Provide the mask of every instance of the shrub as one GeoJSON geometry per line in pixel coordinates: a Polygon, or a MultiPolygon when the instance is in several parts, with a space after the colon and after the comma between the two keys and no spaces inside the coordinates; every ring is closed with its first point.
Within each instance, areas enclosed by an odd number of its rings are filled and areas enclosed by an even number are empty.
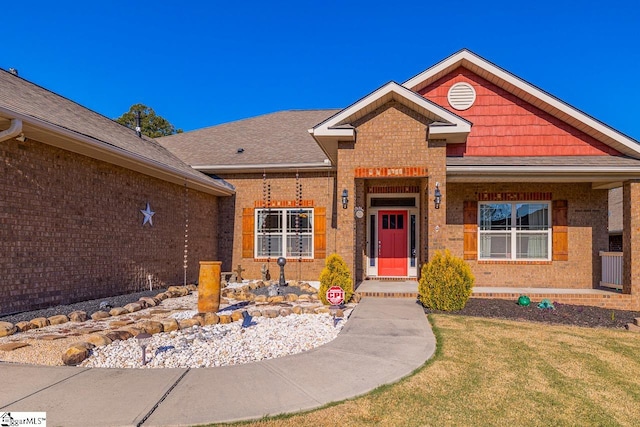
{"type": "Polygon", "coordinates": [[[447,311],[460,310],[464,307],[472,292],[473,283],[475,279],[467,263],[460,258],[451,255],[448,249],[443,255],[439,250],[430,262],[423,265],[419,282],[419,299],[425,307],[434,309],[447,311]]]}
{"type": "Polygon", "coordinates": [[[325,266],[320,275],[320,284],[318,294],[319,299],[326,305],[330,305],[326,297],[326,293],[329,288],[333,286],[338,286],[342,288],[345,294],[345,302],[348,302],[353,294],[353,282],[348,268],[345,262],[341,256],[337,254],[332,254],[326,258],[325,266]]]}

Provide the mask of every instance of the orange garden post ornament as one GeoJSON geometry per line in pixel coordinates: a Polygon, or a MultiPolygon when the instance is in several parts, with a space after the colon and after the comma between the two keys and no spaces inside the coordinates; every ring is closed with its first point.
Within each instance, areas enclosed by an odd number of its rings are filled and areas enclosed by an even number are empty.
{"type": "Polygon", "coordinates": [[[200,261],[200,268],[198,286],[198,313],[214,313],[218,311],[220,303],[221,261],[200,261]]]}

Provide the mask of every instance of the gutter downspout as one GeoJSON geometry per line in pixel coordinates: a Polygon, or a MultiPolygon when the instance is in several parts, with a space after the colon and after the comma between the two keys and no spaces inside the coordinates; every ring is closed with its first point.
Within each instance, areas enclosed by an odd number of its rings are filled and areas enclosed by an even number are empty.
{"type": "Polygon", "coordinates": [[[18,119],[11,119],[11,123],[10,127],[6,130],[0,132],[0,143],[10,139],[20,135],[22,132],[22,120],[18,119]]]}

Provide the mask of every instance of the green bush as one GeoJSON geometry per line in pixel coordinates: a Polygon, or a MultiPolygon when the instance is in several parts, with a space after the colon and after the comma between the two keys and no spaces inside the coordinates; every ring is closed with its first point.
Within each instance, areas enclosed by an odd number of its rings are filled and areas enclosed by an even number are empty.
{"type": "Polygon", "coordinates": [[[423,265],[419,282],[419,299],[425,307],[440,310],[449,311],[460,310],[464,307],[472,292],[472,288],[475,280],[470,268],[468,264],[460,258],[452,256],[447,249],[443,255],[439,250],[430,262],[423,265]]]}
{"type": "Polygon", "coordinates": [[[342,257],[334,253],[327,257],[325,262],[325,266],[320,275],[320,285],[318,293],[318,298],[326,305],[330,305],[326,297],[326,293],[329,288],[333,286],[338,286],[342,288],[345,294],[345,302],[349,301],[353,294],[353,282],[348,268],[342,257]]]}

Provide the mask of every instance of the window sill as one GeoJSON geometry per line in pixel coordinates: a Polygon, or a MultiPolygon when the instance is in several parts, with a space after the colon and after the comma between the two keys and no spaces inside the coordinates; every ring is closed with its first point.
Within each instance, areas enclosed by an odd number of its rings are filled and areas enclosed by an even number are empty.
{"type": "Polygon", "coordinates": [[[478,260],[477,263],[480,264],[486,264],[495,265],[499,264],[516,265],[551,265],[553,261],[549,260],[478,260]]]}

